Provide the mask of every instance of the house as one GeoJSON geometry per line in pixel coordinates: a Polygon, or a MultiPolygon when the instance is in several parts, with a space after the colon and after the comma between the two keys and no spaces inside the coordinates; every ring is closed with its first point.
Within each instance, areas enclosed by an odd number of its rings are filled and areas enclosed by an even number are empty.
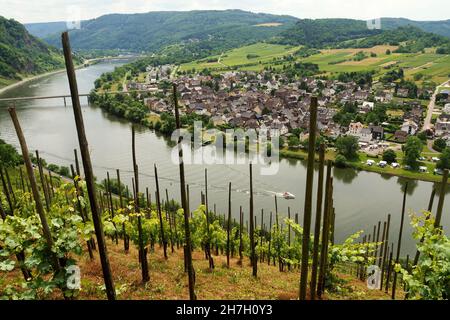
{"type": "Polygon", "coordinates": [[[361,131],[363,128],[363,124],[359,122],[353,123],[355,122],[351,122],[349,126],[349,130],[348,130],[347,134],[354,135],[358,135],[361,131]]]}
{"type": "Polygon", "coordinates": [[[399,143],[403,143],[406,142],[408,135],[408,133],[404,131],[400,130],[397,130],[394,135],[395,140],[399,142],[399,143]]]}
{"type": "Polygon", "coordinates": [[[372,134],[370,129],[368,128],[363,128],[360,132],[358,136],[360,142],[365,142],[367,143],[371,141],[372,139],[372,134]]]}
{"type": "Polygon", "coordinates": [[[391,92],[382,92],[375,95],[375,101],[378,102],[387,103],[391,102],[393,97],[391,92]]]}
{"type": "Polygon", "coordinates": [[[358,107],[363,110],[367,110],[369,111],[373,110],[374,106],[374,102],[365,101],[358,107]]]}
{"type": "Polygon", "coordinates": [[[408,119],[402,124],[401,129],[401,131],[403,131],[407,133],[409,135],[415,135],[418,129],[418,125],[413,120],[409,119],[408,119]]]}
{"type": "Polygon", "coordinates": [[[440,136],[444,135],[448,132],[450,131],[450,114],[443,113],[436,119],[435,128],[435,134],[436,136],[440,136]]]}
{"type": "Polygon", "coordinates": [[[406,88],[399,88],[397,91],[397,96],[400,97],[407,98],[409,94],[409,90],[406,88]]]}
{"type": "Polygon", "coordinates": [[[371,130],[372,138],[375,140],[383,140],[384,138],[384,129],[382,126],[378,126],[370,124],[372,125],[369,125],[370,132],[371,130]]]}
{"type": "Polygon", "coordinates": [[[369,92],[360,90],[354,93],[354,97],[356,101],[361,102],[366,101],[369,96],[369,92]]]}
{"type": "Polygon", "coordinates": [[[450,114],[450,103],[448,103],[446,104],[445,105],[443,109],[443,112],[449,114],[450,114]]]}
{"type": "Polygon", "coordinates": [[[349,129],[347,133],[349,135],[351,135],[357,137],[360,144],[363,143],[367,143],[371,141],[372,139],[372,134],[370,129],[368,128],[364,128],[362,124],[359,122],[353,123],[353,122],[349,124],[349,129]]]}

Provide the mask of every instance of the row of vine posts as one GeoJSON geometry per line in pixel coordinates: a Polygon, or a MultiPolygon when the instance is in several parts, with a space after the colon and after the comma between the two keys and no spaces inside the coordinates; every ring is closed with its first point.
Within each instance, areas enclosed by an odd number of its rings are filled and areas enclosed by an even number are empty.
{"type": "MultiPolygon", "coordinates": [[[[325,288],[325,281],[327,277],[329,246],[334,244],[335,224],[336,217],[333,200],[332,160],[325,160],[325,144],[320,144],[318,151],[318,176],[315,219],[311,258],[310,253],[314,168],[316,145],[317,97],[312,97],[309,116],[309,132],[308,153],[302,236],[299,290],[299,300],[322,298],[325,288]]],[[[67,74],[71,93],[72,103],[91,214],[95,231],[96,243],[93,238],[85,242],[90,258],[94,259],[94,250],[99,253],[108,300],[116,300],[116,293],[100,214],[106,208],[114,219],[114,204],[109,173],[107,173],[106,194],[98,191],[96,187],[79,98],[68,33],[64,32],[62,36],[62,42],[67,74]]],[[[373,233],[363,236],[362,244],[376,243],[374,253],[366,253],[365,259],[373,258],[375,264],[381,268],[381,279],[380,290],[388,291],[390,284],[392,300],[396,295],[398,275],[392,265],[400,263],[400,257],[408,182],[404,188],[400,226],[398,234],[397,247],[394,254],[394,243],[389,240],[391,214],[387,214],[387,220],[373,226],[373,233]]],[[[273,227],[278,231],[280,227],[277,200],[275,196],[275,225],[270,211],[268,232],[264,220],[264,210],[261,210],[260,227],[261,236],[259,240],[261,248],[264,241],[268,242],[268,253],[257,256],[256,249],[258,239],[255,240],[257,218],[254,209],[253,184],[253,168],[250,162],[249,167],[250,186],[249,205],[249,218],[246,222],[246,229],[250,239],[250,261],[253,276],[258,277],[258,261],[276,264],[276,259],[282,272],[286,264],[281,258],[280,251],[277,247],[277,256],[271,256],[271,245],[275,246],[270,235],[273,227]]],[[[22,189],[31,191],[49,250],[54,245],[46,217],[44,207],[26,141],[14,107],[10,107],[9,111],[20,144],[28,180],[25,184],[21,167],[20,174],[22,189]]],[[[178,147],[181,205],[184,219],[184,240],[183,246],[185,270],[188,276],[189,296],[190,300],[196,300],[195,285],[195,273],[192,256],[193,249],[189,224],[191,213],[189,205],[189,186],[186,182],[183,158],[182,137],[180,133],[178,140],[178,147]]],[[[132,143],[133,175],[132,182],[134,209],[137,217],[139,257],[143,283],[150,281],[148,259],[148,249],[143,238],[141,207],[151,208],[151,195],[146,187],[146,200],[140,200],[139,181],[139,168],[137,162],[135,140],[135,130],[133,125],[132,130],[132,143]]],[[[155,182],[155,199],[159,225],[160,239],[165,259],[167,259],[168,235],[170,234],[171,251],[174,252],[174,242],[179,248],[180,238],[173,239],[173,230],[177,228],[176,219],[169,216],[169,196],[166,188],[165,209],[170,230],[164,230],[161,197],[156,164],[154,168],[155,182]]],[[[207,232],[203,250],[210,269],[214,269],[214,260],[211,252],[210,215],[208,196],[208,174],[205,168],[205,193],[200,196],[205,207],[207,232]]],[[[77,205],[79,213],[84,222],[90,220],[87,210],[81,204],[79,198],[84,196],[83,189],[78,184],[81,173],[77,151],[74,150],[75,168],[71,164],[71,171],[78,201],[77,205]]],[[[236,224],[236,220],[231,221],[231,182],[228,184],[228,215],[223,217],[223,226],[227,232],[226,249],[227,267],[230,267],[230,255],[234,256],[234,249],[230,244],[232,240],[231,227],[236,224]]],[[[45,176],[38,151],[36,156],[42,189],[47,210],[50,204],[53,190],[51,171],[49,180],[45,176]]],[[[439,201],[436,214],[436,226],[440,226],[446,187],[449,172],[445,169],[439,191],[439,201]]],[[[11,211],[14,194],[7,170],[0,169],[1,182],[11,211]]],[[[238,233],[234,236],[239,239],[239,262],[243,260],[243,242],[244,214],[241,205],[240,209],[238,233]]],[[[173,99],[177,131],[182,129],[177,96],[177,86],[173,83],[173,99]]],[[[120,173],[117,168],[116,173],[119,188],[118,193],[120,209],[125,208],[120,173]]],[[[367,274],[363,263],[356,266],[355,274],[362,280],[366,280],[367,274]]],[[[129,250],[129,237],[125,232],[125,223],[121,227],[125,253],[129,250]]],[[[51,262],[56,273],[61,272],[61,261],[54,256],[51,262]]],[[[428,207],[428,212],[432,210],[436,189],[433,188],[428,207]]],[[[22,265],[21,270],[25,279],[31,278],[31,273],[22,265]]],[[[412,262],[412,267],[418,263],[419,252],[418,250],[412,262]]],[[[18,261],[24,261],[25,257],[23,252],[16,255],[18,261]]],[[[2,218],[6,219],[5,212],[0,201],[0,211],[2,218]]],[[[288,243],[291,244],[291,227],[289,223],[288,228],[288,243]]],[[[119,236],[116,232],[114,238],[117,245],[119,236]]],[[[409,256],[406,257],[406,267],[409,268],[409,256]]],[[[128,186],[125,198],[129,200],[128,186]]],[[[295,223],[298,223],[298,214],[295,214],[295,223]]],[[[216,209],[214,204],[214,217],[217,218],[216,209]]],[[[290,207],[287,219],[291,218],[290,207]]],[[[294,266],[287,264],[289,270],[294,266]]]]}

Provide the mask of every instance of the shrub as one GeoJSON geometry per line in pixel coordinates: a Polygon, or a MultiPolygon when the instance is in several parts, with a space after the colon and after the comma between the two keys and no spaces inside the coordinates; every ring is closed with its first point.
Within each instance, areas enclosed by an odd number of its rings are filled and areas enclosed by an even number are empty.
{"type": "Polygon", "coordinates": [[[440,152],[445,149],[447,145],[445,140],[441,138],[437,138],[433,143],[433,149],[440,152]]]}
{"type": "Polygon", "coordinates": [[[383,152],[383,160],[389,163],[396,162],[396,155],[395,151],[391,149],[388,149],[383,152]]]}
{"type": "Polygon", "coordinates": [[[341,168],[345,168],[347,166],[346,161],[347,161],[346,157],[340,154],[336,156],[335,161],[335,166],[341,168]]]}

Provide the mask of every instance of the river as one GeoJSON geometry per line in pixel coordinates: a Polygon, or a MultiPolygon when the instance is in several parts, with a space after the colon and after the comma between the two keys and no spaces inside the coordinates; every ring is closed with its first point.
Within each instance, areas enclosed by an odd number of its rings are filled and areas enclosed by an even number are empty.
{"type": "MultiPolygon", "coordinates": [[[[374,226],[380,220],[386,219],[388,212],[393,216],[389,239],[397,243],[400,220],[404,179],[350,169],[334,169],[334,197],[336,212],[336,242],[342,241],[357,230],[365,230],[371,234],[374,226]]],[[[61,98],[50,100],[35,100],[16,103],[17,113],[24,131],[30,150],[39,150],[42,156],[49,163],[68,166],[73,162],[73,148],[79,148],[72,109],[68,98],[66,108],[61,98]]],[[[107,114],[97,107],[88,105],[85,97],[81,99],[84,120],[95,173],[99,181],[105,177],[107,170],[115,178],[115,169],[120,169],[122,173],[122,180],[131,186],[132,168],[131,143],[131,125],[127,122],[107,114]]],[[[278,199],[278,209],[281,216],[287,216],[287,209],[289,205],[292,214],[298,213],[302,222],[305,189],[306,167],[303,161],[282,159],[279,165],[279,172],[272,176],[260,175],[259,166],[254,166],[255,211],[259,225],[261,208],[264,208],[264,222],[268,225],[270,211],[274,211],[274,193],[288,191],[297,196],[295,200],[278,199]]],[[[154,199],[155,185],[152,165],[157,164],[163,196],[166,187],[170,196],[179,199],[179,175],[178,166],[171,161],[172,146],[168,145],[168,140],[143,127],[136,134],[137,155],[140,174],[140,188],[149,187],[154,199]]],[[[248,164],[242,165],[208,165],[209,202],[211,210],[216,203],[217,213],[227,213],[228,193],[228,182],[232,183],[233,216],[238,218],[241,204],[248,220],[249,198],[248,194],[249,184],[248,164]]],[[[418,181],[414,181],[409,184],[406,208],[405,227],[403,235],[402,255],[415,253],[415,245],[411,235],[408,213],[419,212],[427,207],[433,183],[418,181]]],[[[1,97],[36,96],[69,94],[68,82],[65,72],[32,81],[4,93],[1,97]]],[[[92,89],[94,80],[104,72],[112,71],[115,66],[122,65],[123,61],[107,61],[77,71],[79,93],[87,93],[92,89]]],[[[200,193],[204,186],[204,165],[186,165],[186,179],[190,186],[191,210],[200,203],[200,193]]],[[[7,109],[7,105],[3,104],[0,107],[0,138],[18,147],[18,142],[7,109]]],[[[447,234],[450,224],[450,199],[446,200],[442,221],[447,234]]],[[[437,207],[437,196],[433,207],[437,207]]]]}

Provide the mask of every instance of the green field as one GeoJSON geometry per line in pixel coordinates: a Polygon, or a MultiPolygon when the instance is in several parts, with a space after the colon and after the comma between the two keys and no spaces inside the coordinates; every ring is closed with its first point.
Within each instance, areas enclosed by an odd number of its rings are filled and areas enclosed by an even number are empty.
{"type": "MultiPolygon", "coordinates": [[[[433,50],[428,50],[424,53],[415,53],[411,54],[399,53],[386,54],[386,50],[394,51],[396,46],[376,46],[372,48],[361,49],[357,48],[323,50],[319,53],[306,58],[296,58],[297,61],[314,63],[318,65],[321,71],[331,75],[343,72],[370,71],[376,71],[375,79],[392,69],[395,65],[404,68],[407,79],[414,80],[414,75],[420,73],[424,77],[418,81],[431,80],[439,84],[449,79],[450,69],[450,55],[440,55],[433,53],[433,50]],[[359,61],[355,61],[355,55],[361,51],[368,57],[359,61]],[[372,57],[373,52],[376,56],[372,57]]],[[[214,72],[222,72],[232,68],[242,70],[259,71],[270,65],[278,69],[284,65],[279,63],[285,56],[293,53],[301,47],[294,47],[263,43],[258,43],[228,51],[220,55],[212,56],[204,59],[181,65],[180,71],[210,69],[214,72]],[[278,61],[276,65],[273,64],[274,58],[278,61]]]]}
{"type": "Polygon", "coordinates": [[[250,70],[255,71],[262,70],[264,66],[271,63],[275,57],[275,59],[281,58],[286,55],[290,55],[300,48],[296,47],[280,45],[264,43],[258,43],[251,45],[242,47],[225,52],[221,55],[212,56],[210,57],[181,65],[180,71],[191,70],[193,69],[200,70],[207,68],[212,69],[225,69],[228,67],[237,67],[242,70],[250,70]],[[208,60],[217,60],[214,62],[208,62],[208,60]]]}

